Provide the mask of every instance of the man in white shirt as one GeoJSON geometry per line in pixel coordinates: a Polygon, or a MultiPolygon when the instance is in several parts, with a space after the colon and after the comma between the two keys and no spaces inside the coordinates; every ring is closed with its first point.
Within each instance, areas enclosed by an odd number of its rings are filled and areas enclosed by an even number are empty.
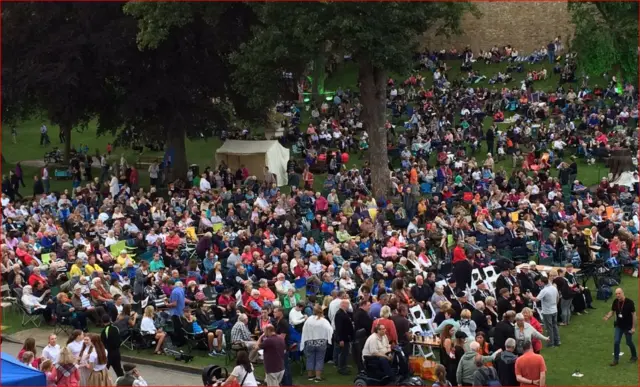
{"type": "Polygon", "coordinates": [[[556,346],[560,346],[560,340],[557,315],[558,311],[557,307],[560,297],[557,289],[554,285],[550,283],[548,277],[544,276],[536,281],[538,285],[545,285],[534,300],[534,302],[541,301],[541,310],[542,318],[545,329],[548,333],[549,339],[548,343],[550,347],[556,346]]]}
{"type": "Polygon", "coordinates": [[[304,304],[302,302],[298,302],[294,308],[292,308],[289,314],[289,321],[291,325],[293,325],[296,330],[301,331],[302,329],[302,325],[306,321],[307,317],[304,313],[303,315],[304,304]]]}
{"type": "Polygon", "coordinates": [[[47,346],[43,349],[42,356],[45,359],[49,359],[55,364],[57,364],[59,359],[61,349],[57,342],[57,337],[54,333],[49,336],[49,341],[47,346]]]}
{"type": "Polygon", "coordinates": [[[382,374],[391,376],[392,381],[394,374],[391,365],[393,358],[390,345],[386,333],[386,327],[380,323],[379,325],[375,326],[375,333],[371,334],[365,343],[362,353],[364,363],[379,368],[382,372],[382,374]]]}
{"type": "Polygon", "coordinates": [[[204,192],[207,192],[211,190],[211,185],[209,181],[207,179],[206,174],[202,174],[200,182],[199,189],[204,192]]]}
{"type": "MultiPolygon", "coordinates": [[[[343,290],[341,290],[336,298],[330,302],[329,306],[328,317],[334,329],[335,329],[335,317],[338,311],[343,300],[349,300],[349,296],[347,292],[343,290]]],[[[351,304],[349,302],[349,307],[348,312],[353,314],[353,309],[351,304]]]]}

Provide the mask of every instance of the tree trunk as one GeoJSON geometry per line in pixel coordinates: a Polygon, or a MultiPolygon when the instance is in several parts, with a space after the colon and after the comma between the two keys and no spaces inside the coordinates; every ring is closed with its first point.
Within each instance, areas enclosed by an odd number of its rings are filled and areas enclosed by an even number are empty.
{"type": "MultiPolygon", "coordinates": [[[[61,124],[60,127],[64,135],[65,140],[64,145],[64,161],[66,165],[70,162],[71,140],[72,125],[70,124],[61,124]]],[[[53,139],[52,141],[57,141],[57,139],[53,139]]]]}
{"type": "Polygon", "coordinates": [[[313,62],[312,81],[312,100],[315,104],[319,105],[323,103],[324,97],[324,83],[326,76],[326,52],[321,52],[316,58],[313,62]]]}
{"type": "Polygon", "coordinates": [[[184,129],[180,127],[169,131],[167,139],[167,150],[172,156],[170,173],[168,174],[169,180],[167,183],[171,182],[177,179],[186,179],[188,169],[188,165],[186,153],[186,135],[184,129]]]}
{"type": "Polygon", "coordinates": [[[385,127],[386,97],[386,72],[367,63],[361,62],[359,68],[359,74],[361,101],[363,106],[361,116],[364,126],[369,136],[369,155],[372,174],[372,190],[375,198],[386,197],[389,193],[391,189],[391,185],[390,172],[388,166],[387,133],[385,127]]]}

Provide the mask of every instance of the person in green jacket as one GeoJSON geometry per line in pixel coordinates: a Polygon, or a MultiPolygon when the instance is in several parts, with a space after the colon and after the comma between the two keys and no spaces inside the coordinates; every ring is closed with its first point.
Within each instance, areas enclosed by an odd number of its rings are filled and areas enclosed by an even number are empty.
{"type": "Polygon", "coordinates": [[[456,376],[457,385],[468,386],[473,385],[475,371],[479,368],[476,365],[476,357],[481,357],[482,363],[493,362],[496,355],[503,351],[499,349],[490,356],[481,356],[478,352],[480,345],[478,342],[474,341],[469,346],[469,350],[463,355],[458,365],[456,376]]]}

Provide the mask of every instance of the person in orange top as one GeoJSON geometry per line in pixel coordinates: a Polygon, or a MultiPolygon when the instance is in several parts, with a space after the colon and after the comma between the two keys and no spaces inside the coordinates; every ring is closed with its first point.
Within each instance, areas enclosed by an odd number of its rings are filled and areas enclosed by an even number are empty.
{"type": "Polygon", "coordinates": [[[414,162],[413,166],[410,171],[410,184],[413,185],[417,185],[418,183],[418,179],[417,164],[415,163],[414,162]]]}
{"type": "Polygon", "coordinates": [[[169,234],[165,239],[165,246],[168,251],[172,251],[177,249],[181,243],[181,240],[179,236],[173,230],[169,232],[169,234]]]}
{"type": "Polygon", "coordinates": [[[524,354],[518,358],[515,363],[515,372],[517,381],[520,382],[520,386],[546,386],[546,366],[543,356],[533,353],[531,342],[526,341],[523,345],[524,354]]]}
{"type": "Polygon", "coordinates": [[[275,301],[276,297],[273,291],[268,287],[268,283],[267,279],[262,278],[259,282],[259,291],[260,297],[266,305],[267,304],[271,304],[275,301]]]}
{"type": "Polygon", "coordinates": [[[396,327],[394,322],[390,319],[391,315],[391,310],[389,306],[386,305],[381,308],[380,313],[380,318],[376,319],[372,325],[372,333],[375,333],[375,328],[380,324],[386,327],[386,334],[390,345],[398,344],[398,339],[396,327]]]}

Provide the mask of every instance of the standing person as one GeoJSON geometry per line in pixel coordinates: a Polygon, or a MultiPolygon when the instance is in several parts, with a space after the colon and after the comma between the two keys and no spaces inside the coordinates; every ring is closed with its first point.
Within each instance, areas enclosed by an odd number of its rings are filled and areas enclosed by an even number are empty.
{"type": "Polygon", "coordinates": [[[279,387],[283,379],[285,372],[285,357],[287,356],[285,339],[281,336],[276,334],[276,329],[270,324],[264,328],[264,334],[258,339],[257,348],[264,350],[263,355],[265,371],[265,381],[267,386],[279,387]]]}
{"type": "Polygon", "coordinates": [[[171,292],[169,302],[166,306],[170,308],[169,313],[171,316],[175,316],[182,317],[185,305],[185,297],[184,286],[181,281],[177,281],[174,286],[171,292]]]}
{"type": "MultiPolygon", "coordinates": [[[[232,385],[243,387],[257,387],[258,385],[256,378],[255,380],[254,370],[249,358],[247,351],[242,350],[237,353],[236,365],[227,379],[224,381],[223,386],[232,385]]],[[[266,384],[269,386],[278,386],[278,384],[266,384]]],[[[265,367],[266,369],[267,359],[265,355],[265,367]]],[[[269,383],[268,378],[266,383],[269,383]]]]}
{"type": "Polygon", "coordinates": [[[14,195],[18,196],[21,199],[23,199],[23,194],[22,196],[19,192],[20,186],[20,180],[18,176],[12,171],[10,171],[9,174],[9,178],[11,187],[14,195]]]}
{"type": "Polygon", "coordinates": [[[125,375],[117,378],[115,384],[117,386],[148,386],[147,382],[143,379],[138,370],[134,364],[127,363],[123,366],[125,375]]]}
{"type": "Polygon", "coordinates": [[[630,362],[637,362],[637,350],[634,343],[633,338],[637,321],[635,306],[633,300],[626,298],[622,289],[618,287],[615,291],[615,299],[612,304],[611,310],[604,316],[605,322],[615,315],[614,328],[614,359],[610,366],[615,366],[619,363],[620,343],[623,335],[625,336],[626,342],[630,349],[631,353],[630,362]]]}
{"type": "Polygon", "coordinates": [[[48,341],[48,345],[43,349],[42,354],[42,358],[45,359],[51,360],[54,365],[58,363],[59,358],[61,349],[57,342],[57,336],[54,334],[50,334],[48,341]]]}
{"type": "Polygon", "coordinates": [[[158,186],[158,180],[160,169],[157,162],[153,162],[149,167],[148,172],[149,172],[150,180],[150,185],[154,187],[158,186]]]}
{"type": "MultiPolygon", "coordinates": [[[[125,375],[121,364],[121,356],[120,352],[121,338],[119,328],[115,325],[113,325],[108,315],[104,315],[102,322],[107,325],[103,330],[100,336],[101,340],[101,345],[108,351],[107,366],[113,369],[118,377],[125,375]]],[[[95,346],[92,338],[92,344],[95,346]]]]}
{"type": "Polygon", "coordinates": [[[63,127],[60,127],[59,132],[59,138],[60,144],[63,144],[65,142],[66,138],[64,131],[62,128],[63,127]]]}
{"type": "Polygon", "coordinates": [[[458,386],[469,386],[473,385],[475,371],[477,370],[478,366],[476,362],[476,358],[480,359],[480,364],[491,362],[493,362],[495,357],[502,352],[502,349],[498,349],[492,356],[481,356],[478,352],[480,345],[477,341],[472,341],[469,345],[469,349],[464,354],[460,360],[456,372],[456,379],[458,386]]]}
{"type": "Polygon", "coordinates": [[[54,368],[54,377],[55,385],[59,387],[76,387],[79,385],[80,377],[80,373],[76,364],[75,365],[76,360],[72,352],[68,347],[64,347],[61,351],[59,356],[58,363],[54,368]]]}
{"type": "Polygon", "coordinates": [[[547,46],[547,51],[550,65],[555,63],[555,52],[556,46],[554,42],[550,42],[547,46]]]}
{"type": "MultiPolygon", "coordinates": [[[[89,334],[92,347],[92,350],[89,355],[88,362],[88,367],[91,371],[87,381],[87,385],[94,387],[112,386],[112,381],[107,370],[108,362],[108,353],[100,337],[96,334],[89,334]]],[[[117,376],[122,376],[122,374],[117,376]]]]}
{"type": "Polygon", "coordinates": [[[487,144],[487,152],[489,153],[493,153],[494,151],[494,144],[495,134],[493,126],[488,129],[486,134],[485,137],[487,144]]]}
{"type": "Polygon", "coordinates": [[[50,191],[50,185],[49,174],[46,164],[42,169],[41,173],[42,175],[41,180],[42,178],[42,182],[44,189],[44,193],[49,195],[50,191]]]}
{"type": "Polygon", "coordinates": [[[289,358],[289,350],[288,346],[289,340],[289,332],[291,327],[289,323],[284,314],[284,309],[281,307],[276,307],[274,310],[274,316],[276,320],[275,333],[284,340],[285,344],[285,350],[283,362],[284,369],[284,373],[281,380],[280,384],[283,386],[291,386],[293,382],[290,369],[289,358]]]}
{"type": "Polygon", "coordinates": [[[498,355],[495,359],[495,367],[498,374],[499,381],[502,386],[516,386],[518,383],[515,373],[515,363],[518,357],[515,353],[516,341],[512,338],[508,338],[505,343],[505,350],[498,355]]]}
{"type": "Polygon", "coordinates": [[[452,386],[451,381],[447,380],[447,376],[446,369],[442,364],[437,364],[435,370],[435,376],[436,380],[432,385],[432,387],[448,387],[452,386]]]}
{"type": "Polygon", "coordinates": [[[333,328],[329,322],[324,316],[321,305],[315,305],[313,311],[313,316],[307,319],[302,329],[302,334],[300,350],[304,351],[306,359],[306,367],[308,374],[308,380],[319,382],[323,381],[322,374],[324,367],[324,361],[326,350],[333,336],[333,328]]]}
{"type": "Polygon", "coordinates": [[[524,354],[517,359],[515,363],[515,372],[517,381],[520,383],[520,386],[546,386],[546,365],[543,357],[533,352],[530,341],[524,344],[524,354]]]}
{"type": "Polygon", "coordinates": [[[24,179],[24,175],[20,162],[17,162],[16,165],[15,170],[15,174],[19,180],[23,188],[26,188],[26,186],[23,179],[24,179]]]}
{"type": "Polygon", "coordinates": [[[473,375],[473,386],[494,386],[500,384],[498,378],[498,374],[496,370],[493,366],[489,366],[483,362],[481,357],[477,356],[475,359],[476,370],[473,375]]]}
{"type": "Polygon", "coordinates": [[[40,137],[40,144],[41,146],[45,146],[49,144],[50,143],[47,132],[48,132],[48,129],[45,124],[43,124],[40,129],[41,136],[40,137]]]}
{"type": "Polygon", "coordinates": [[[559,333],[557,313],[558,313],[557,306],[559,299],[559,294],[557,288],[552,285],[547,277],[539,278],[543,285],[543,288],[533,300],[535,302],[541,301],[541,312],[544,326],[549,338],[548,345],[550,347],[561,345],[559,333]]]}
{"type": "Polygon", "coordinates": [[[340,304],[340,308],[335,315],[335,331],[336,339],[339,349],[338,364],[337,362],[338,372],[342,375],[349,375],[349,372],[347,368],[347,362],[350,344],[354,338],[353,323],[347,312],[350,308],[350,304],[349,300],[342,299],[340,304]]]}
{"type": "Polygon", "coordinates": [[[44,194],[45,194],[45,189],[42,181],[39,176],[35,175],[34,178],[33,189],[33,193],[34,199],[39,197],[44,194]]]}

